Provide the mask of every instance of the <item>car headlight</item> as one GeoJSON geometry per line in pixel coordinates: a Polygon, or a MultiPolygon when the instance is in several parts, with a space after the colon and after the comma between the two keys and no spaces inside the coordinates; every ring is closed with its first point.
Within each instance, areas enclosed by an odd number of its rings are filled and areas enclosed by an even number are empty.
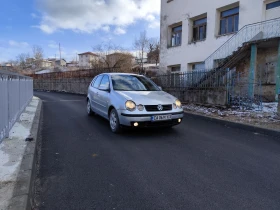
{"type": "Polygon", "coordinates": [[[131,102],[130,100],[126,102],[125,105],[126,109],[130,111],[134,111],[136,109],[136,105],[132,100],[131,102]]]}
{"type": "Polygon", "coordinates": [[[137,107],[139,111],[143,111],[144,110],[144,106],[141,104],[137,106],[137,107]]]}
{"type": "Polygon", "coordinates": [[[177,99],[175,102],[175,104],[173,104],[174,108],[176,107],[177,108],[182,108],[182,104],[181,104],[180,100],[177,99]]]}

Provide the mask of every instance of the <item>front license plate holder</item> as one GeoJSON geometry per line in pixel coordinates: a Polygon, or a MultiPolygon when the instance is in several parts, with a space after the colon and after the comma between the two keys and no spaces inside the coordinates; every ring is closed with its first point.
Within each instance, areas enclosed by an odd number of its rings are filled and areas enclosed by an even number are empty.
{"type": "Polygon", "coordinates": [[[156,116],[152,116],[151,119],[152,122],[159,121],[165,121],[172,120],[172,115],[154,115],[156,116]]]}

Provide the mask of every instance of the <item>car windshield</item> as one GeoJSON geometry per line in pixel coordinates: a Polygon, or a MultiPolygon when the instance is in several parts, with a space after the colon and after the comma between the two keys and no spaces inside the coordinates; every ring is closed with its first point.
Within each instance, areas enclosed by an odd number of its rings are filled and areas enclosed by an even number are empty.
{"type": "Polygon", "coordinates": [[[160,91],[160,90],[152,81],[147,78],[143,76],[133,75],[112,75],[111,77],[114,90],[119,91],[160,91]]]}

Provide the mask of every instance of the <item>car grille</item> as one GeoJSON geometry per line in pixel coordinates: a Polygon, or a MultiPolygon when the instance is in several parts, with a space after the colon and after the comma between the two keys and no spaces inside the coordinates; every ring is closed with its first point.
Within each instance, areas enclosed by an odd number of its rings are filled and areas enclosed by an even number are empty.
{"type": "Polygon", "coordinates": [[[151,112],[167,111],[173,110],[172,109],[172,104],[168,104],[170,105],[162,105],[163,109],[162,110],[158,110],[158,105],[145,105],[145,107],[146,111],[151,112]]]}

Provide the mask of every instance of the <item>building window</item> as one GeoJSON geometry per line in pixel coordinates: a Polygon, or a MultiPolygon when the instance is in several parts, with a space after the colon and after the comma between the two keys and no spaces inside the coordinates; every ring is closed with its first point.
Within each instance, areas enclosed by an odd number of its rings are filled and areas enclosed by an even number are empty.
{"type": "Polygon", "coordinates": [[[193,23],[193,41],[199,41],[204,40],[206,39],[207,23],[207,18],[201,18],[203,19],[195,20],[193,23]]]}
{"type": "Polygon", "coordinates": [[[272,9],[278,7],[280,7],[280,1],[275,1],[277,2],[273,2],[266,5],[266,10],[272,9]]]}
{"type": "Polygon", "coordinates": [[[237,7],[235,8],[221,12],[220,29],[220,35],[231,33],[238,31],[239,17],[239,7],[237,7]]]}
{"type": "Polygon", "coordinates": [[[202,71],[200,70],[205,70],[205,63],[203,62],[199,62],[201,63],[195,63],[191,64],[193,72],[194,71],[198,71],[198,70],[202,71]]]}
{"type": "Polygon", "coordinates": [[[181,45],[182,35],[182,26],[178,26],[173,28],[172,29],[171,45],[172,47],[181,45]]]}
{"type": "Polygon", "coordinates": [[[181,66],[179,65],[175,66],[172,66],[171,68],[171,72],[180,72],[181,68],[181,66]]]}

